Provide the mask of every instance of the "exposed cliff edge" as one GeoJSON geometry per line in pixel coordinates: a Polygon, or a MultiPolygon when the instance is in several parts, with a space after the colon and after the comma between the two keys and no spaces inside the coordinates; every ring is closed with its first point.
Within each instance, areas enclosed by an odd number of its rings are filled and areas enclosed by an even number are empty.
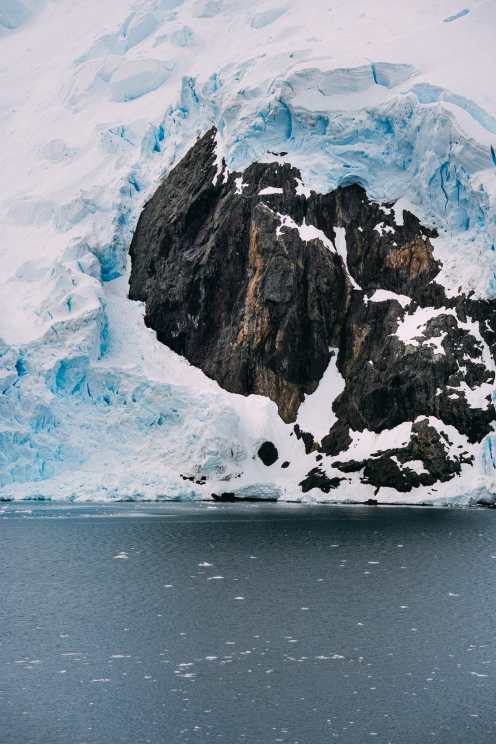
{"type": "Polygon", "coordinates": [[[409,212],[395,213],[394,205],[373,204],[359,185],[351,185],[324,195],[305,191],[299,171],[284,163],[253,163],[243,174],[229,173],[216,154],[216,131],[206,133],[166,178],[143,210],[130,249],[132,264],[130,298],[146,302],[145,322],[157,332],[157,337],[232,393],[268,395],[276,404],[284,422],[295,423],[301,403],[318,388],[334,354],[335,375],[344,378],[338,395],[321,401],[321,418],[333,424],[323,436],[312,430],[312,421],[322,433],[317,414],[307,426],[297,423],[293,433],[304,440],[306,454],[319,458],[300,484],[303,491],[316,487],[329,492],[352,472],[359,472],[362,483],[404,491],[452,479],[475,458],[464,442],[479,444],[492,429],[495,414],[491,399],[496,348],[496,302],[459,295],[449,298],[435,279],[441,268],[431,241],[437,235],[409,212]],[[398,433],[378,449],[376,436],[367,447],[368,434],[398,433]]]}

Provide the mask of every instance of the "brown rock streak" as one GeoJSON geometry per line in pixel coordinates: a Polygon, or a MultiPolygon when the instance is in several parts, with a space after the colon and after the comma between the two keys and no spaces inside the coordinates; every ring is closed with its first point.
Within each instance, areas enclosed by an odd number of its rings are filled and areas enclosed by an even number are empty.
{"type": "Polygon", "coordinates": [[[269,319],[267,310],[260,301],[258,288],[262,279],[265,265],[264,260],[257,248],[257,226],[252,222],[250,229],[250,235],[248,259],[249,269],[251,275],[247,287],[242,324],[236,340],[237,345],[242,346],[248,342],[253,349],[262,344],[268,334],[269,319]]]}
{"type": "Polygon", "coordinates": [[[385,264],[392,269],[399,269],[405,271],[411,279],[415,279],[419,274],[428,272],[432,267],[435,262],[433,257],[432,246],[429,240],[425,240],[418,238],[398,248],[392,250],[386,255],[385,264]]]}

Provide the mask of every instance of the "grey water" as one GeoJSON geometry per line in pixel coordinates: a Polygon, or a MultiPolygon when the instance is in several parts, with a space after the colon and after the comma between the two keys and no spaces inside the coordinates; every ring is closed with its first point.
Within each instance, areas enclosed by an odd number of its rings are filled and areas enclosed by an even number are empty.
{"type": "Polygon", "coordinates": [[[106,507],[11,504],[0,509],[0,744],[111,744],[262,743],[322,744],[326,742],[400,744],[494,744],[496,737],[496,512],[479,510],[265,505],[159,504],[118,504],[106,507]]]}

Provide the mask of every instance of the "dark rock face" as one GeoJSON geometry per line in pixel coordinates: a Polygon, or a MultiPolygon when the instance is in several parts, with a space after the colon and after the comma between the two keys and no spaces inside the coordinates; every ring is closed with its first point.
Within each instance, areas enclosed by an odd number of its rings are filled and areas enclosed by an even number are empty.
{"type": "MultiPolygon", "coordinates": [[[[300,172],[286,163],[254,163],[242,174],[217,172],[214,129],[198,141],[164,181],[143,210],[131,246],[132,267],[129,297],[146,302],[145,323],[156,331],[158,338],[233,393],[266,395],[275,401],[284,422],[294,422],[302,399],[315,391],[329,363],[332,347],[338,349],[337,367],[346,384],[332,406],[338,420],[321,443],[295,425],[294,434],[303,440],[307,454],[319,450],[341,473],[360,472],[362,481],[378,488],[386,485],[401,491],[450,479],[474,458],[462,448],[451,453],[453,443],[429,423],[429,416],[455,428],[472,443],[479,442],[491,431],[495,416],[489,395],[477,408],[469,399],[471,392],[494,380],[493,368],[484,355],[484,341],[494,358],[496,347],[496,302],[461,296],[448,298],[436,278],[441,268],[430,241],[437,233],[421,225],[414,215],[404,210],[402,224],[397,224],[391,207],[370,202],[361,186],[353,185],[325,194],[302,195],[300,172]],[[358,461],[342,459],[354,432],[389,430],[405,422],[414,422],[408,441],[358,461]],[[424,308],[425,319],[405,340],[399,327],[424,308]],[[422,464],[422,469],[407,466],[412,460],[422,464]]],[[[338,486],[340,478],[328,478],[320,462],[300,484],[303,491],[316,486],[326,491],[338,486]]]]}
{"type": "Polygon", "coordinates": [[[330,478],[327,475],[321,468],[317,467],[311,470],[303,481],[299,484],[303,493],[307,492],[314,488],[318,488],[324,492],[329,493],[331,489],[336,489],[339,485],[343,478],[336,477],[330,478]]]}
{"type": "Polygon", "coordinates": [[[212,493],[211,495],[214,501],[225,503],[235,503],[240,501],[247,502],[261,502],[268,503],[273,502],[277,500],[276,498],[267,498],[245,497],[241,498],[237,496],[234,492],[224,492],[220,494],[212,493]]]}
{"type": "MultiPolygon", "coordinates": [[[[284,229],[277,235],[281,218],[258,197],[259,190],[281,182],[294,206],[304,208],[305,200],[295,194],[297,171],[288,167],[253,165],[244,174],[245,187],[242,194],[236,194],[234,174],[213,184],[216,174],[213,134],[209,132],[188,154],[162,184],[143,212],[131,245],[132,268],[130,298],[146,301],[146,323],[157,331],[157,337],[232,392],[265,394],[277,403],[281,417],[287,422],[293,421],[304,394],[314,392],[329,361],[329,346],[337,346],[340,330],[341,308],[349,303],[350,285],[339,257],[318,241],[303,242],[295,230],[284,229]]],[[[285,201],[282,195],[273,206],[277,210],[285,201]]]]}
{"type": "Polygon", "coordinates": [[[258,451],[258,456],[266,466],[270,466],[275,463],[278,459],[278,451],[274,444],[269,441],[263,442],[258,451]]]}
{"type": "Polygon", "coordinates": [[[335,467],[344,472],[351,472],[363,470],[363,481],[379,488],[384,486],[393,488],[401,492],[410,491],[412,487],[433,485],[436,481],[445,482],[460,472],[462,464],[472,464],[473,456],[463,450],[451,458],[446,457],[445,444],[451,442],[443,442],[443,436],[424,419],[413,424],[410,440],[402,446],[384,451],[362,461],[335,462],[335,467]],[[413,462],[422,462],[425,472],[418,473],[408,465],[413,462]]]}

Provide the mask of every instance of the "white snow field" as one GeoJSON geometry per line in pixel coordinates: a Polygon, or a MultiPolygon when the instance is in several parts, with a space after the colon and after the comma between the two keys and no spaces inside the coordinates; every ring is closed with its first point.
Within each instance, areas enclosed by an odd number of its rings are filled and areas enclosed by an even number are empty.
{"type": "MultiPolygon", "coordinates": [[[[0,228],[0,497],[78,500],[204,498],[217,491],[299,500],[363,500],[373,495],[373,487],[360,484],[358,473],[328,495],[314,489],[303,496],[297,483],[315,463],[266,398],[232,396],[161,344],[143,324],[143,306],[127,299],[128,245],[140,211],[162,177],[212,123],[218,127],[218,153],[231,169],[241,169],[254,160],[274,160],[274,152],[301,169],[305,187],[323,191],[357,180],[375,200],[394,201],[399,219],[405,206],[441,233],[434,246],[444,265],[440,280],[450,292],[473,290],[479,296],[495,295],[496,195],[496,88],[494,84],[496,3],[490,0],[427,0],[163,0],[0,0],[0,228]],[[280,461],[266,468],[255,453],[266,438],[278,445],[280,461]],[[206,487],[194,483],[206,475],[206,487]]],[[[380,501],[463,503],[484,490],[496,491],[493,435],[475,447],[454,429],[448,435],[475,455],[478,464],[450,482],[404,494],[381,488],[380,501]]],[[[342,381],[333,360],[321,385],[300,410],[301,424],[314,424],[319,437],[334,419],[329,397],[342,391],[342,381]]],[[[387,433],[355,432],[348,456],[408,437],[409,423],[387,433]]],[[[398,329],[407,339],[421,335],[423,317],[398,329]]]]}

